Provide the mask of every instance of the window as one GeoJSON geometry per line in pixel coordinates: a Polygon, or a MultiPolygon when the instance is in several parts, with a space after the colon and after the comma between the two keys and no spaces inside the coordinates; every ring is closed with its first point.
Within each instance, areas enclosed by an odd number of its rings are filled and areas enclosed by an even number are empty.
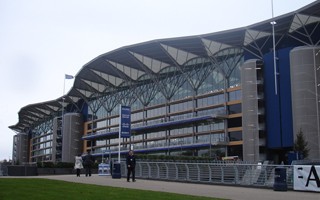
{"type": "Polygon", "coordinates": [[[240,118],[232,118],[228,119],[228,128],[241,127],[242,125],[242,118],[238,117],[240,118]]]}
{"type": "Polygon", "coordinates": [[[228,106],[229,110],[229,114],[234,114],[243,112],[242,111],[241,104],[236,104],[228,106]]]}
{"type": "Polygon", "coordinates": [[[229,132],[228,135],[230,143],[232,141],[242,141],[242,132],[238,131],[234,131],[236,132],[229,132]]]}
{"type": "Polygon", "coordinates": [[[147,115],[148,119],[150,117],[155,117],[160,115],[164,115],[166,112],[166,111],[165,107],[160,107],[162,108],[157,108],[149,110],[147,110],[147,115]]]}
{"type": "Polygon", "coordinates": [[[237,100],[241,100],[242,96],[242,94],[240,90],[235,91],[229,92],[229,101],[237,100]]]}

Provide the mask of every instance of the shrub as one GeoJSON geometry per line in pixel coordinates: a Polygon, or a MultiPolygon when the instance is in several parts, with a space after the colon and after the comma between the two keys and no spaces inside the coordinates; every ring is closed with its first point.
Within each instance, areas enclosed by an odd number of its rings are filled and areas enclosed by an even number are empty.
{"type": "Polygon", "coordinates": [[[58,168],[73,168],[74,167],[74,163],[63,162],[59,162],[55,164],[55,167],[58,168]]]}
{"type": "Polygon", "coordinates": [[[43,168],[54,168],[54,163],[52,162],[43,162],[42,165],[43,168]]]}

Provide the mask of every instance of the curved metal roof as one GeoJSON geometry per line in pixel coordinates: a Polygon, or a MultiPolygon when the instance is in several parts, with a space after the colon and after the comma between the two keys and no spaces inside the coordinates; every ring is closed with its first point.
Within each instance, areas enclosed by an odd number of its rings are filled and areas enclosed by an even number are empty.
{"type": "Polygon", "coordinates": [[[316,1],[296,11],[271,19],[248,26],[231,30],[194,36],[164,39],[155,40],[124,47],[108,52],[97,57],[85,64],[75,77],[74,85],[66,95],[55,100],[28,105],[22,108],[19,112],[19,122],[15,125],[10,126],[9,128],[16,131],[21,132],[25,131],[40,123],[48,117],[56,116],[61,111],[63,103],[66,105],[75,104],[81,99],[87,102],[98,95],[107,93],[139,82],[140,77],[144,77],[144,80],[157,76],[162,70],[169,66],[177,66],[181,68],[188,60],[199,57],[204,58],[211,57],[225,48],[236,47],[243,49],[246,53],[258,58],[262,58],[262,55],[270,51],[272,47],[272,29],[271,22],[276,20],[275,32],[278,49],[285,46],[308,45],[319,45],[320,36],[319,32],[320,14],[320,2],[316,1]]]}

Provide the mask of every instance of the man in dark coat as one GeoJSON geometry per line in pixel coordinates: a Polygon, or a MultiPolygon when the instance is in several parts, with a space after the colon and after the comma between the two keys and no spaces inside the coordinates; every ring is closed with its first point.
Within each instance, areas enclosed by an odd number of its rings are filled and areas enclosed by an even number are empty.
{"type": "Polygon", "coordinates": [[[85,169],[85,173],[86,177],[89,176],[91,176],[91,170],[94,162],[94,158],[93,157],[90,153],[90,151],[88,151],[87,155],[85,155],[83,163],[83,165],[85,169]]]}
{"type": "Polygon", "coordinates": [[[135,170],[136,160],[134,154],[132,150],[130,150],[127,157],[126,161],[127,169],[127,181],[130,182],[130,175],[132,172],[132,181],[135,182],[135,170]]]}

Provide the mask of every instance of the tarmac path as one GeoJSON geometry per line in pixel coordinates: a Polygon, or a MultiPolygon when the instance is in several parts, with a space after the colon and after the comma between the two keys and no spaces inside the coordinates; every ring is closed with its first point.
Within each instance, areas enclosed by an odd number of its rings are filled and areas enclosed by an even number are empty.
{"type": "Polygon", "coordinates": [[[244,187],[216,185],[202,184],[191,183],[173,182],[139,179],[135,182],[127,182],[125,178],[117,179],[113,179],[109,176],[101,176],[94,174],[90,177],[86,177],[83,175],[80,177],[76,177],[76,175],[62,175],[40,176],[21,176],[17,177],[7,176],[0,176],[0,178],[41,178],[48,179],[61,180],[71,182],[117,187],[156,191],[184,194],[196,196],[201,196],[221,198],[227,199],[242,200],[251,200],[255,199],[264,200],[320,200],[320,194],[315,192],[291,191],[293,190],[283,191],[275,191],[272,189],[244,187]]]}

